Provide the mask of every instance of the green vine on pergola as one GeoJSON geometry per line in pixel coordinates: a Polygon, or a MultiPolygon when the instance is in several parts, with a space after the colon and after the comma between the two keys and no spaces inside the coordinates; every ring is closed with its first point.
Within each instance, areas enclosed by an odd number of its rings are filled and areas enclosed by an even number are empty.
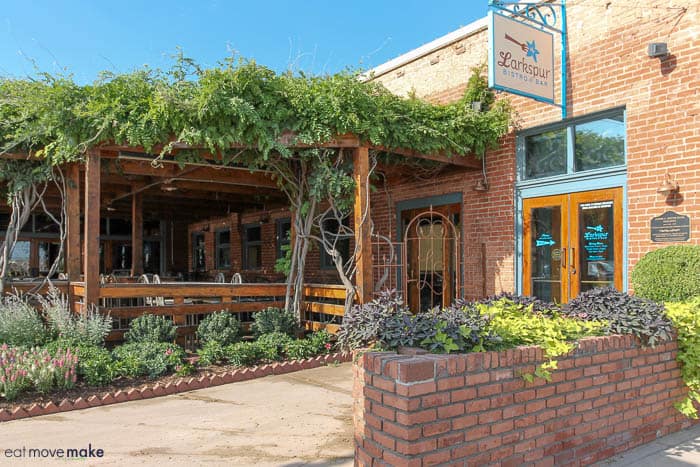
{"type": "Polygon", "coordinates": [[[272,150],[289,155],[289,147],[299,144],[315,145],[329,141],[338,135],[353,134],[361,141],[389,149],[401,148],[427,154],[441,153],[448,156],[481,155],[508,131],[511,112],[507,101],[500,100],[480,111],[472,110],[471,99],[492,102],[480,69],[475,69],[464,99],[448,105],[434,105],[416,98],[404,98],[392,94],[377,81],[362,80],[357,72],[347,71],[332,75],[317,76],[287,73],[279,74],[252,61],[231,57],[213,68],[203,69],[189,59],[180,56],[169,70],[144,68],[127,74],[103,73],[93,84],[77,85],[71,77],[44,73],[33,79],[0,79],[0,153],[35,152],[55,165],[78,159],[89,148],[105,143],[144,148],[148,151],[162,145],[164,154],[172,148],[167,144],[175,141],[202,148],[213,154],[230,154],[232,145],[241,145],[256,152],[248,163],[263,164],[272,150]],[[282,144],[279,139],[287,131],[296,135],[288,144],[282,144]]]}
{"type": "MultiPolygon", "coordinates": [[[[412,96],[405,98],[392,94],[378,81],[368,80],[357,72],[347,71],[332,75],[316,76],[288,73],[279,74],[252,61],[231,57],[213,68],[203,69],[191,60],[180,55],[169,70],[144,68],[128,74],[103,73],[93,84],[79,85],[68,76],[43,73],[32,79],[0,79],[0,154],[32,154],[36,160],[55,166],[81,159],[88,150],[106,144],[159,152],[161,156],[172,154],[181,163],[201,161],[205,152],[216,157],[221,165],[235,164],[271,171],[288,199],[294,215],[296,271],[288,275],[287,305],[292,287],[300,294],[306,254],[317,209],[325,202],[342,207],[341,199],[352,195],[354,183],[342,150],[321,147],[339,136],[350,135],[362,144],[387,152],[411,152],[458,158],[469,155],[480,157],[507,133],[511,119],[511,109],[507,100],[495,100],[485,81],[482,67],[473,69],[463,99],[447,105],[435,105],[412,96]],[[474,109],[473,101],[481,101],[481,109],[474,109]]],[[[301,298],[297,295],[290,303],[297,312],[301,298]]],[[[7,177],[0,172],[0,181],[7,177]]]]}

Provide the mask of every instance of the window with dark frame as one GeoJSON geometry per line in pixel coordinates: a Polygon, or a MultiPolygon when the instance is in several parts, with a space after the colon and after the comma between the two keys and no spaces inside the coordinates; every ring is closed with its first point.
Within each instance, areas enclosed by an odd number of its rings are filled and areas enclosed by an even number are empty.
{"type": "MultiPolygon", "coordinates": [[[[339,226],[338,221],[334,218],[330,218],[323,221],[323,226],[326,233],[326,238],[332,241],[334,236],[338,237],[335,246],[336,250],[340,253],[344,263],[349,259],[350,253],[350,235],[346,235],[338,234],[339,230],[339,226]]],[[[321,269],[335,269],[335,265],[331,256],[326,251],[322,244],[320,247],[320,265],[321,269]]],[[[349,227],[349,217],[345,217],[342,221],[343,226],[349,227]]]]}
{"type": "Polygon", "coordinates": [[[285,247],[288,247],[290,244],[291,228],[291,222],[290,218],[276,219],[276,258],[279,259],[285,257],[285,247]]]}
{"type": "Polygon", "coordinates": [[[560,123],[525,131],[519,135],[521,156],[519,160],[519,171],[521,180],[530,180],[558,176],[564,176],[587,171],[620,167],[624,166],[626,161],[625,150],[626,130],[624,109],[614,109],[560,123]]]}
{"type": "Polygon", "coordinates": [[[262,250],[262,245],[261,226],[258,224],[249,224],[243,226],[243,236],[242,240],[243,254],[243,269],[258,269],[262,267],[262,260],[261,256],[262,250]]]}
{"type": "Polygon", "coordinates": [[[216,269],[224,269],[230,267],[230,232],[229,228],[224,230],[217,230],[215,237],[215,247],[216,269]]]}

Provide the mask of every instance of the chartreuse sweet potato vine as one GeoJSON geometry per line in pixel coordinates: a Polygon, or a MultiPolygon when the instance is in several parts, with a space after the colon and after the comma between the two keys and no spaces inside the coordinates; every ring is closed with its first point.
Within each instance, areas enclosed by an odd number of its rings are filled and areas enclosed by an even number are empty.
{"type": "Polygon", "coordinates": [[[682,413],[690,418],[698,419],[696,404],[700,402],[700,297],[696,297],[688,301],[680,303],[666,303],[666,313],[673,323],[677,333],[678,350],[677,359],[681,364],[681,375],[689,390],[687,397],[682,401],[676,404],[676,408],[682,413]]]}
{"type": "Polygon", "coordinates": [[[433,105],[414,98],[402,98],[391,93],[378,82],[360,80],[357,73],[349,72],[320,76],[287,73],[279,74],[252,61],[232,57],[209,69],[204,69],[180,55],[170,70],[144,68],[127,74],[104,73],[92,84],[78,85],[69,77],[44,74],[35,79],[0,79],[0,152],[36,151],[55,164],[79,158],[87,148],[107,142],[150,149],[159,145],[177,141],[204,148],[209,152],[230,154],[232,143],[252,149],[251,154],[238,157],[250,165],[263,165],[271,151],[290,153],[278,140],[283,132],[292,131],[300,143],[321,143],[335,136],[350,133],[369,143],[390,148],[404,148],[426,153],[443,152],[449,155],[481,154],[507,132],[511,114],[506,101],[491,103],[493,99],[477,69],[463,100],[449,105],[433,105]],[[475,96],[487,96],[485,111],[473,111],[469,102],[475,96]]]}
{"type": "Polygon", "coordinates": [[[482,315],[489,316],[488,330],[495,335],[500,336],[501,341],[497,344],[497,348],[512,348],[519,345],[536,345],[541,347],[547,360],[538,366],[533,374],[522,374],[523,379],[529,382],[534,381],[535,376],[543,378],[548,381],[551,379],[551,370],[556,370],[558,364],[556,358],[567,354],[575,348],[575,341],[579,338],[604,334],[607,323],[603,321],[587,321],[561,316],[556,310],[550,310],[547,314],[533,313],[531,305],[525,307],[506,299],[502,299],[490,304],[477,304],[482,315]]]}

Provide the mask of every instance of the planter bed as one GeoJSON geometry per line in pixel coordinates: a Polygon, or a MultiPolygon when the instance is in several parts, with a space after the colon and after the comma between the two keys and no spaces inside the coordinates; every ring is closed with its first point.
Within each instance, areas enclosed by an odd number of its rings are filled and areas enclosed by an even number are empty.
{"type": "Polygon", "coordinates": [[[439,463],[520,465],[530,463],[538,465],[585,465],[595,463],[689,426],[696,422],[687,418],[674,407],[689,392],[681,376],[680,364],[676,360],[678,346],[675,340],[644,348],[633,335],[581,338],[576,349],[558,359],[558,369],[552,372],[550,382],[540,378],[528,383],[521,375],[532,372],[544,359],[542,348],[534,346],[524,346],[502,351],[445,355],[417,354],[403,355],[392,352],[367,352],[359,358],[354,368],[355,421],[356,465],[373,465],[378,462],[394,465],[431,465],[439,463]]]}
{"type": "Polygon", "coordinates": [[[119,379],[106,386],[100,387],[91,387],[80,383],[72,389],[44,395],[36,392],[23,393],[13,402],[0,401],[0,421],[7,421],[123,402],[156,397],[273,375],[283,374],[351,360],[351,353],[331,353],[308,359],[277,362],[251,367],[238,368],[231,366],[212,366],[201,368],[192,375],[183,377],[172,375],[151,379],[145,377],[133,379],[119,379]]]}

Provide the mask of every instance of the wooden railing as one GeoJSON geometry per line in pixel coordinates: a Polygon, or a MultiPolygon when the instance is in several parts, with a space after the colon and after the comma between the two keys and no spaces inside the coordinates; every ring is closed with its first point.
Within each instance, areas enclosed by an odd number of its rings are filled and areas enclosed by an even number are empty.
{"type": "Polygon", "coordinates": [[[43,284],[39,290],[34,289],[42,283],[38,281],[10,281],[5,284],[5,294],[10,293],[15,293],[15,291],[22,294],[30,292],[44,295],[48,292],[50,285],[58,289],[65,295],[68,291],[68,282],[64,280],[52,280],[50,284],[43,284]]]}
{"type": "Polygon", "coordinates": [[[307,329],[314,330],[325,329],[332,333],[336,333],[341,323],[344,312],[344,304],[346,296],[346,291],[344,287],[340,285],[307,284],[304,288],[303,298],[304,324],[307,329]]]}
{"type": "MultiPolygon", "coordinates": [[[[252,314],[269,307],[283,307],[286,284],[275,283],[240,284],[192,283],[174,282],[160,284],[114,283],[102,284],[99,296],[100,310],[111,315],[114,321],[114,329],[107,340],[121,340],[130,320],[147,313],[171,317],[173,321],[178,327],[178,334],[187,341],[191,339],[196,327],[206,314],[223,310],[237,314],[246,329],[252,320],[252,314]]],[[[334,334],[342,320],[345,296],[345,289],[341,286],[331,285],[309,284],[304,287],[304,323],[304,328],[311,330],[326,329],[334,334]]],[[[78,312],[85,295],[84,283],[75,282],[70,284],[70,290],[74,300],[74,310],[78,312]]]]}

